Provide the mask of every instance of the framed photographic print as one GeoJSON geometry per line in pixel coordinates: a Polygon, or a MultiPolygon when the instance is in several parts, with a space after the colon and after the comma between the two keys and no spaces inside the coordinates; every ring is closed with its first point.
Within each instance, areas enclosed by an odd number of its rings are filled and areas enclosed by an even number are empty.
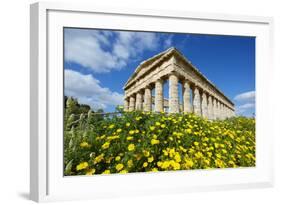
{"type": "Polygon", "coordinates": [[[30,196],[32,200],[39,201],[64,200],[121,196],[155,193],[167,193],[272,186],[273,180],[272,148],[273,138],[267,133],[270,126],[271,103],[269,96],[271,73],[267,71],[272,67],[272,19],[268,17],[260,17],[184,12],[98,8],[93,5],[50,3],[36,3],[31,6],[31,147],[30,196]]]}

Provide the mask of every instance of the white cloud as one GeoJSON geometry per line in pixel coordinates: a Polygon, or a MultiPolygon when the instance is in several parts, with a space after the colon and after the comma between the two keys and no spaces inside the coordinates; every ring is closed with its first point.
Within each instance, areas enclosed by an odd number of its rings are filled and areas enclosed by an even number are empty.
{"type": "Polygon", "coordinates": [[[255,113],[255,91],[250,91],[242,93],[241,93],[235,96],[234,99],[237,103],[238,105],[236,107],[236,112],[238,115],[251,116],[255,113]]]}
{"type": "Polygon", "coordinates": [[[253,103],[248,103],[238,106],[238,109],[243,109],[254,108],[255,106],[255,104],[253,103]]]}
{"type": "Polygon", "coordinates": [[[246,92],[236,95],[234,98],[234,100],[241,102],[250,101],[254,102],[255,100],[255,91],[248,91],[250,92],[246,92]]]}
{"type": "Polygon", "coordinates": [[[255,103],[247,103],[240,105],[236,107],[236,113],[239,115],[252,116],[253,114],[254,112],[255,114],[255,103]]]}
{"type": "Polygon", "coordinates": [[[114,32],[97,30],[83,29],[67,29],[65,32],[65,60],[68,62],[72,62],[80,64],[85,67],[89,68],[93,71],[97,73],[104,73],[109,72],[112,70],[119,70],[126,66],[128,62],[131,58],[137,57],[143,52],[147,50],[151,50],[156,49],[159,45],[160,39],[156,33],[140,32],[134,32],[118,31],[114,32]]]}
{"type": "Polygon", "coordinates": [[[67,96],[71,96],[77,98],[79,102],[79,103],[91,105],[92,109],[97,109],[101,108],[104,109],[109,106],[112,105],[114,106],[123,104],[123,95],[119,93],[115,92],[113,92],[109,89],[104,87],[101,87],[100,82],[91,75],[84,75],[78,72],[66,69],[65,70],[65,93],[67,96]]]}
{"type": "Polygon", "coordinates": [[[171,46],[173,42],[172,38],[173,40],[173,35],[169,35],[168,38],[165,39],[163,43],[163,47],[166,48],[172,47],[171,46]]]}

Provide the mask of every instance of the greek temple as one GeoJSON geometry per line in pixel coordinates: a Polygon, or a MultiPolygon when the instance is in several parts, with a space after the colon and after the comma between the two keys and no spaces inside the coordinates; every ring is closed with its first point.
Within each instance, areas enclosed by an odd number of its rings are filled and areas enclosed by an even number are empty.
{"type": "Polygon", "coordinates": [[[175,48],[173,47],[142,62],[128,80],[123,88],[125,93],[124,102],[124,110],[129,111],[140,110],[145,111],[164,112],[168,111],[169,113],[192,112],[207,119],[224,119],[235,115],[234,103],[229,99],[211,82],[187,59],[175,48]],[[168,89],[169,99],[164,98],[164,83],[168,80],[168,89]],[[182,92],[179,92],[179,83],[181,84],[182,92]],[[180,93],[182,94],[181,98],[183,102],[180,102],[180,93]],[[155,94],[153,95],[153,90],[155,94]]]}

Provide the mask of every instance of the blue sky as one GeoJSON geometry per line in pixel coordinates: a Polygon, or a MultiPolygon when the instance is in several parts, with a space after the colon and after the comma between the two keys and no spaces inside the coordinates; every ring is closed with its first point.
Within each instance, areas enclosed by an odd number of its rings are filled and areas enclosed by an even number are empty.
{"type": "MultiPolygon", "coordinates": [[[[235,103],[236,113],[240,115],[251,116],[255,113],[255,37],[227,36],[192,34],[167,33],[145,32],[118,31],[106,30],[66,28],[64,28],[64,44],[65,94],[77,98],[80,103],[89,104],[94,110],[101,108],[108,112],[113,111],[116,105],[123,104],[123,87],[127,80],[141,62],[171,47],[176,48],[229,98],[235,103]]],[[[168,98],[168,89],[164,87],[164,95],[168,98]]]]}

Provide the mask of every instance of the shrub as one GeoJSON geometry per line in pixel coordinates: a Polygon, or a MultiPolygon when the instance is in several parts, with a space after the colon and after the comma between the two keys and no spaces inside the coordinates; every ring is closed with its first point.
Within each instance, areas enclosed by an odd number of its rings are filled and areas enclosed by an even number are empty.
{"type": "Polygon", "coordinates": [[[193,114],[174,114],[139,112],[129,112],[111,117],[104,117],[103,119],[93,123],[93,115],[86,115],[80,116],[79,120],[74,121],[72,115],[68,115],[70,119],[65,119],[64,142],[64,159],[65,175],[83,175],[118,173],[155,171],[201,169],[222,168],[250,167],[255,166],[255,121],[253,118],[239,117],[234,117],[224,120],[209,121],[193,114]]]}

